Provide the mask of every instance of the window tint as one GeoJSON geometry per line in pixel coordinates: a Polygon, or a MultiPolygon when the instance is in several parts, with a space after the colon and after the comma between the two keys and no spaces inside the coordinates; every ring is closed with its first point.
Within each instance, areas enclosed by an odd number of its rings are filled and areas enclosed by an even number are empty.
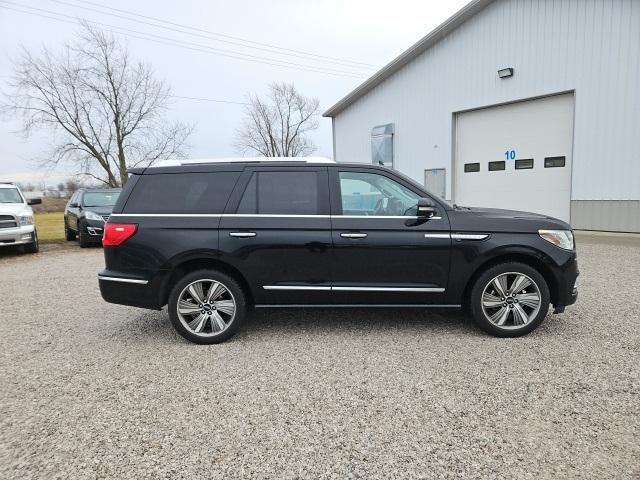
{"type": "Polygon", "coordinates": [[[534,166],[534,160],[532,159],[518,159],[520,160],[515,160],[515,169],[532,169],[534,166]]]}
{"type": "Polygon", "coordinates": [[[237,210],[238,214],[268,214],[291,215],[318,215],[319,198],[317,173],[314,171],[264,172],[255,172],[246,188],[237,210]]]}
{"type": "Polygon", "coordinates": [[[208,214],[223,213],[225,205],[239,175],[239,172],[218,172],[216,173],[186,173],[141,175],[125,205],[124,213],[159,213],[208,214]]]}
{"type": "Polygon", "coordinates": [[[417,202],[420,196],[402,185],[383,175],[359,172],[339,172],[341,196],[342,215],[408,216],[415,216],[417,211],[417,202]]]}
{"type": "Polygon", "coordinates": [[[84,196],[82,202],[85,207],[105,207],[114,206],[120,194],[120,190],[115,190],[110,192],[87,192],[84,196]]]}
{"type": "Polygon", "coordinates": [[[464,164],[464,172],[466,173],[475,172],[479,172],[480,170],[480,163],[466,163],[468,164],[464,164]]]}
{"type": "Polygon", "coordinates": [[[563,156],[558,156],[556,157],[546,157],[544,160],[544,167],[546,168],[550,168],[565,167],[565,157],[563,156]]]}
{"type": "Polygon", "coordinates": [[[505,170],[506,165],[505,161],[492,161],[494,162],[489,162],[488,169],[490,171],[496,171],[505,170]]]}

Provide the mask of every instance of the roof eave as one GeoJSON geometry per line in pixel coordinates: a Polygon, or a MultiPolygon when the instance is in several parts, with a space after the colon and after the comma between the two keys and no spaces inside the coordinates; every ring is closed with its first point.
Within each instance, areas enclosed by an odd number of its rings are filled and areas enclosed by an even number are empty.
{"type": "Polygon", "coordinates": [[[323,113],[323,117],[333,117],[376,86],[391,76],[403,67],[423,53],[488,5],[495,0],[473,0],[424,37],[386,65],[323,113]]]}

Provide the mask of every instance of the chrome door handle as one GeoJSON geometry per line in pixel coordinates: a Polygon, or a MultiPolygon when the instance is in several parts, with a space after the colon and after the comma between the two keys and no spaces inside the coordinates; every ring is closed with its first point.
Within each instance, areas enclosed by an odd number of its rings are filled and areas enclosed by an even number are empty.
{"type": "Polygon", "coordinates": [[[350,238],[355,239],[364,238],[368,237],[366,233],[341,233],[340,236],[344,238],[350,238]]]}
{"type": "Polygon", "coordinates": [[[244,238],[256,237],[258,233],[254,232],[231,232],[230,231],[229,236],[233,237],[244,238]]]}

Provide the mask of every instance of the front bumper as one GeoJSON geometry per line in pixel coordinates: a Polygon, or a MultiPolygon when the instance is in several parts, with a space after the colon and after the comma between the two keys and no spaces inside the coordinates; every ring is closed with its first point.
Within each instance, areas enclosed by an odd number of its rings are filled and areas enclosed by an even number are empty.
{"type": "Polygon", "coordinates": [[[35,229],[34,225],[26,225],[24,226],[0,229],[0,247],[27,244],[34,242],[34,235],[35,229]]]}
{"type": "Polygon", "coordinates": [[[104,221],[92,220],[85,219],[85,232],[89,236],[96,240],[101,240],[103,236],[104,227],[105,223],[104,221]]]}

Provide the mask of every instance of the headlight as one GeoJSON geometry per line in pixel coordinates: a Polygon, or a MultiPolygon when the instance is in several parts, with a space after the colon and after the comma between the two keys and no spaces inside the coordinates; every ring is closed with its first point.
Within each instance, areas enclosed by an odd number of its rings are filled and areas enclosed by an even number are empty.
{"type": "Polygon", "coordinates": [[[34,217],[31,213],[26,215],[18,216],[18,221],[20,226],[34,225],[34,217]]]}
{"type": "Polygon", "coordinates": [[[103,221],[103,219],[101,216],[94,212],[88,211],[85,212],[85,217],[90,220],[103,221]]]}
{"type": "Polygon", "coordinates": [[[569,250],[573,250],[574,246],[574,239],[572,231],[568,230],[539,230],[538,232],[541,237],[545,240],[563,249],[569,250]]]}

